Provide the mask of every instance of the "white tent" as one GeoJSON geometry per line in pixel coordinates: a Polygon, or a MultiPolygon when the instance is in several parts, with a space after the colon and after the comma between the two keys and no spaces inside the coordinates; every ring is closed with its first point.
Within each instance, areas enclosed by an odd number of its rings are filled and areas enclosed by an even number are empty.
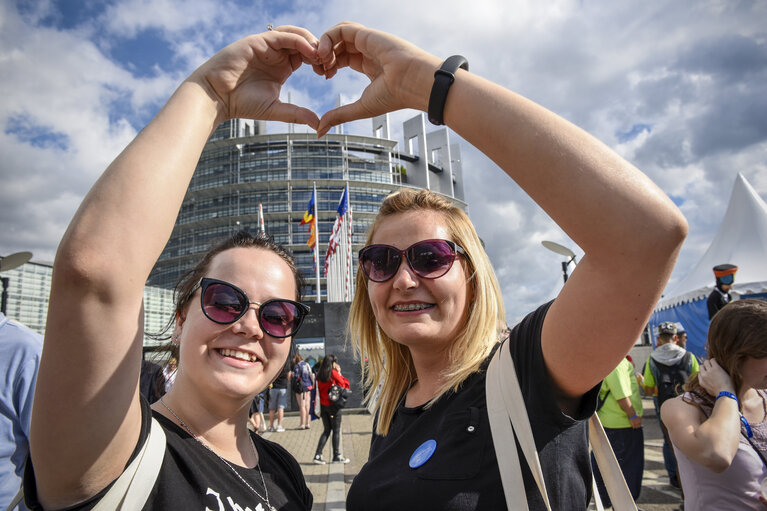
{"type": "Polygon", "coordinates": [[[700,355],[703,351],[708,325],[706,300],[715,283],[712,268],[719,264],[729,263],[739,266],[732,292],[735,298],[767,294],[767,205],[740,172],[736,179],[727,209],[720,228],[707,250],[695,266],[666,296],[659,304],[650,321],[651,333],[661,321],[681,322],[688,334],[688,349],[700,355]]]}

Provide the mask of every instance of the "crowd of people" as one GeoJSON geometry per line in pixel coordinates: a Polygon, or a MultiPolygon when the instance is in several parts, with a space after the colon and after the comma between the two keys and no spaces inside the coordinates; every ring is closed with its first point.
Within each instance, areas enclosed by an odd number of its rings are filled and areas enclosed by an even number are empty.
{"type": "Polygon", "coordinates": [[[520,502],[529,509],[586,510],[593,496],[587,422],[598,408],[634,495],[641,486],[641,466],[624,463],[642,449],[640,386],[657,395],[662,419],[676,453],[682,487],[689,483],[705,505],[714,485],[700,467],[742,484],[733,488],[750,507],[766,502],[753,494],[765,473],[750,454],[765,452],[765,308],[762,302],[734,301],[713,316],[707,360],[686,384],[683,396],[661,396],[667,376],[660,366],[679,363],[678,329],[661,329],[672,340],[661,343],[640,378],[625,357],[641,333],[666,284],[688,228],[675,203],[646,176],[592,136],[534,102],[470,72],[463,56],[443,60],[391,34],[345,21],[317,37],[303,27],[281,26],[234,42],[209,59],[184,80],[160,112],[107,168],[83,201],[60,244],[55,260],[46,336],[37,376],[23,494],[29,509],[87,509],[120,501],[129,509],[245,508],[274,510],[311,509],[313,500],[298,462],[283,447],[256,434],[263,426],[264,394],[268,392],[269,428],[280,433],[292,380],[303,430],[311,426],[311,393],[318,393],[323,430],[312,462],[324,465],[324,444],[332,437],[331,462],[348,463],[339,446],[342,410],[337,397],[350,387],[334,355],[327,353],[314,377],[290,345],[309,309],[301,301],[302,278],[290,253],[270,238],[241,231],[213,246],[177,283],[170,341],[178,354],[173,382],[153,404],[140,391],[143,285],[169,237],[198,158],[214,127],[233,116],[307,124],[323,137],[334,125],[408,108],[426,111],[434,124],[445,124],[489,157],[549,215],[586,253],[560,293],[508,330],[500,286],[481,239],[464,211],[435,192],[405,188],[385,198],[361,252],[347,330],[361,360],[375,418],[369,458],[350,486],[346,509],[503,509],[520,502]],[[322,115],[278,100],[283,83],[303,64],[327,80],[346,67],[371,80],[358,100],[322,115]],[[515,437],[498,438],[487,414],[491,401],[489,367],[514,388],[533,433],[533,455],[517,445],[519,463],[510,467],[498,453],[502,444],[515,451],[515,437]],[[507,491],[508,478],[519,480],[521,492],[507,491]],[[141,483],[147,492],[126,491],[141,483]]]}

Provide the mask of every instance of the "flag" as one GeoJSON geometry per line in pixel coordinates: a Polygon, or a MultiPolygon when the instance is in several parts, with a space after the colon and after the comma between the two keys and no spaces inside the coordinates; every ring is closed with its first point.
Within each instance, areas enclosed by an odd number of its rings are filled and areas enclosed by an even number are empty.
{"type": "Polygon", "coordinates": [[[345,186],[337,209],[338,216],[335,221],[332,230],[324,263],[325,276],[328,277],[329,261],[336,252],[342,232],[342,226],[344,217],[349,207],[347,189],[345,186]]]}
{"type": "Polygon", "coordinates": [[[316,244],[316,222],[314,218],[314,207],[315,197],[313,193],[307,207],[307,209],[303,216],[302,220],[300,221],[300,225],[305,225],[309,224],[308,232],[311,234],[307,243],[308,246],[313,249],[316,244]]]}
{"type": "Polygon", "coordinates": [[[349,189],[347,184],[343,191],[337,209],[338,215],[335,220],[331,234],[325,259],[325,271],[328,302],[339,302],[350,301],[353,293],[351,285],[352,259],[352,231],[351,227],[352,211],[349,201],[349,189]]]}

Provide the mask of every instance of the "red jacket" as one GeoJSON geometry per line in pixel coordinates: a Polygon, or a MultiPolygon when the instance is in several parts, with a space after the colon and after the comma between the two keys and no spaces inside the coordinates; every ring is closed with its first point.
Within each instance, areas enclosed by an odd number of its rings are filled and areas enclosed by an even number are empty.
{"type": "Polygon", "coordinates": [[[328,391],[333,384],[349,389],[350,385],[348,380],[336,370],[332,369],[330,381],[324,381],[317,380],[317,385],[320,397],[320,404],[324,406],[329,406],[332,404],[328,397],[328,391]]]}

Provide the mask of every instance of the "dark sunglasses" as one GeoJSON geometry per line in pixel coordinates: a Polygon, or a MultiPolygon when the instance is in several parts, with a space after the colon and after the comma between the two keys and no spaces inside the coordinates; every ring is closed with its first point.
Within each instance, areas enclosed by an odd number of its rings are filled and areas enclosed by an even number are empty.
{"type": "Polygon", "coordinates": [[[247,311],[252,303],[257,305],[257,317],[259,325],[264,332],[275,338],[291,337],[297,333],[304,318],[310,309],[305,304],[286,299],[272,299],[262,303],[250,301],[245,292],[232,284],[227,282],[209,278],[202,278],[192,291],[194,293],[198,287],[201,288],[201,307],[205,316],[212,321],[219,324],[231,324],[240,319],[247,311]]]}
{"type": "Polygon", "coordinates": [[[387,245],[380,244],[370,245],[359,251],[359,262],[363,272],[368,279],[375,282],[384,282],[392,278],[398,271],[404,256],[413,272],[420,277],[428,279],[435,279],[445,275],[450,269],[458,254],[467,255],[463,248],[451,241],[436,239],[431,239],[418,242],[403,250],[387,245]]]}

